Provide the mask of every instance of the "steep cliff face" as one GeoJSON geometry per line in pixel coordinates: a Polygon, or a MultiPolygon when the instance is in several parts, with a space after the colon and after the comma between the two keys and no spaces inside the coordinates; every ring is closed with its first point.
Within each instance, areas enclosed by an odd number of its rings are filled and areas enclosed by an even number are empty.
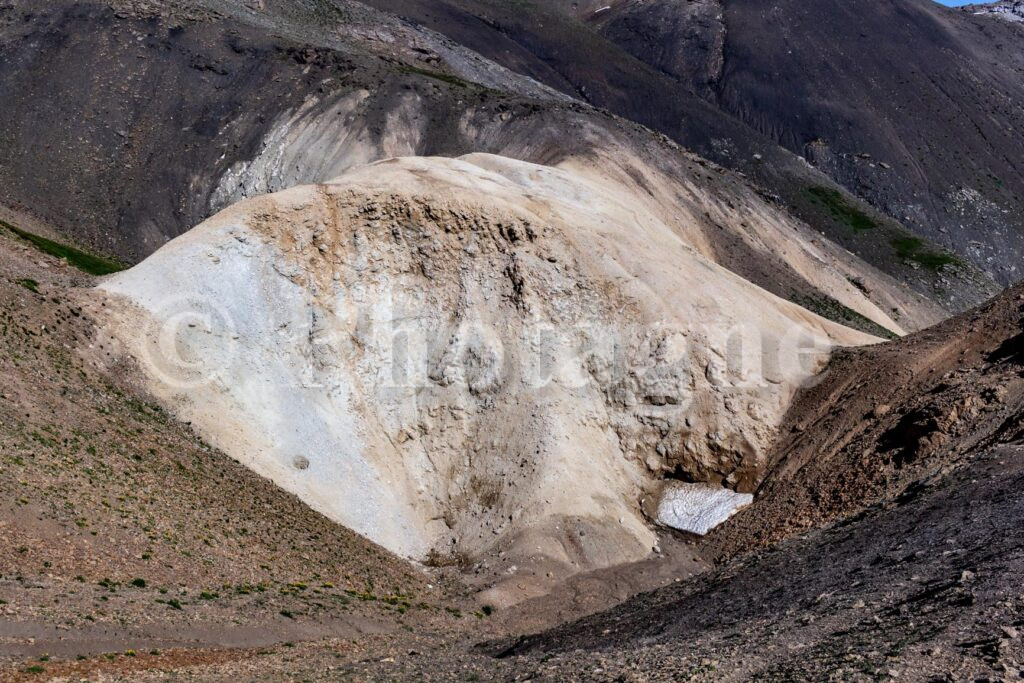
{"type": "MultiPolygon", "coordinates": [[[[457,159],[403,158],[354,169],[326,185],[300,187],[237,204],[101,286],[110,296],[108,333],[139,361],[154,393],[225,451],[299,496],[316,509],[400,554],[425,559],[504,553],[505,562],[530,556],[577,570],[644,557],[656,541],[649,521],[667,475],[748,490],[757,482],[775,426],[797,386],[818,371],[833,344],[863,344],[877,339],[824,320],[747,282],[704,256],[694,238],[615,183],[582,167],[575,173],[486,155],[457,159]]],[[[885,321],[861,295],[860,307],[885,321]]]]}

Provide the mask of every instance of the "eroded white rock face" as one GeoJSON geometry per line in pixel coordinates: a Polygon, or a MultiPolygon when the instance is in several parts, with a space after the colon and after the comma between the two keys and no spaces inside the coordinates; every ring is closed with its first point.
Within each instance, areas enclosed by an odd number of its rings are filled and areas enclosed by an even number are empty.
{"type": "Polygon", "coordinates": [[[700,535],[704,535],[740,510],[753,502],[753,495],[746,493],[738,493],[729,489],[708,484],[688,483],[673,481],[666,484],[659,501],[656,519],[660,524],[683,531],[700,535]]]}
{"type": "MultiPolygon", "coordinates": [[[[584,119],[521,119],[507,114],[496,117],[491,109],[469,107],[460,120],[454,146],[481,150],[562,168],[601,193],[611,192],[675,230],[682,240],[710,261],[737,268],[733,253],[745,254],[743,266],[763,288],[790,282],[804,282],[875,323],[897,334],[935,324],[946,314],[838,246],[822,240],[820,234],[757,195],[745,183],[702,160],[643,136],[632,136],[615,126],[605,127],[584,119]]],[[[306,184],[321,183],[377,160],[417,154],[430,146],[434,135],[424,101],[413,90],[382,100],[379,93],[358,91],[336,96],[318,95],[276,120],[253,158],[237,164],[224,174],[210,200],[211,213],[248,198],[306,184]]]]}
{"type": "Polygon", "coordinates": [[[1008,21],[1024,23],[1024,1],[1020,0],[999,0],[998,2],[968,5],[962,8],[965,11],[980,15],[988,15],[995,16],[1008,21]]]}
{"type": "Polygon", "coordinates": [[[832,346],[874,341],[765,292],[710,261],[684,240],[685,233],[610,184],[590,182],[573,173],[492,156],[475,155],[461,159],[413,158],[386,161],[352,170],[327,185],[300,187],[236,204],[163,248],[146,261],[100,285],[111,296],[107,332],[138,359],[155,394],[220,449],[297,495],[315,509],[400,554],[416,558],[456,553],[475,556],[528,537],[527,549],[583,569],[637,559],[649,553],[655,535],[640,509],[640,499],[659,490],[664,473],[679,468],[696,478],[749,486],[763,466],[765,448],[796,387],[819,370],[832,346]]]}

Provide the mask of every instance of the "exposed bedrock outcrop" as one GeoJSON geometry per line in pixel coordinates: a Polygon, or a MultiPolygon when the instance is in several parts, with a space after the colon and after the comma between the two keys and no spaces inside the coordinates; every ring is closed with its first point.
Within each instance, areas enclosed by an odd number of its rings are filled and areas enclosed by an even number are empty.
{"type": "Polygon", "coordinates": [[[211,213],[242,199],[328,179],[381,158],[421,155],[440,148],[448,151],[468,147],[563,168],[605,185],[659,216],[701,254],[779,296],[797,302],[832,319],[876,335],[914,330],[939,320],[945,315],[936,304],[828,240],[753,190],[742,178],[634,127],[588,118],[572,107],[548,112],[532,111],[528,104],[474,105],[438,124],[436,99],[413,88],[397,93],[371,93],[367,90],[313,97],[273,121],[255,155],[226,169],[210,199],[211,213]]]}
{"type": "Polygon", "coordinates": [[[979,4],[975,4],[964,6],[962,10],[971,14],[982,16],[990,16],[1008,21],[1020,23],[1024,23],[1024,3],[1020,0],[999,0],[998,2],[979,4]]]}

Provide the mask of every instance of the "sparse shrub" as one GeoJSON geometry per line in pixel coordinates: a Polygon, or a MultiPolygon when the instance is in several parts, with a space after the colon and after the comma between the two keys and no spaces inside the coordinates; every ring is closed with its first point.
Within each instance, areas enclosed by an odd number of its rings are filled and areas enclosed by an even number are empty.
{"type": "Polygon", "coordinates": [[[15,282],[25,288],[34,293],[39,293],[39,284],[36,280],[29,278],[23,278],[15,280],[15,282]]]}
{"type": "Polygon", "coordinates": [[[813,202],[824,206],[836,221],[846,224],[855,232],[862,232],[878,227],[878,223],[872,218],[856,207],[848,203],[844,196],[837,190],[825,187],[812,187],[805,190],[813,202]]]}
{"type": "Polygon", "coordinates": [[[917,263],[926,268],[937,271],[948,265],[959,265],[959,260],[949,253],[938,251],[930,251],[926,249],[924,241],[916,237],[906,237],[892,240],[891,244],[900,258],[917,263]]]}

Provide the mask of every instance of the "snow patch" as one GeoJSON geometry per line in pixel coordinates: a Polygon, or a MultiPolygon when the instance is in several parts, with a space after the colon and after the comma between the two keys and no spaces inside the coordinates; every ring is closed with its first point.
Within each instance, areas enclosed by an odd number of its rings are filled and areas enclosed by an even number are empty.
{"type": "Polygon", "coordinates": [[[664,490],[657,510],[657,521],[661,524],[683,531],[704,535],[753,501],[753,495],[737,493],[729,489],[705,484],[695,484],[679,482],[670,482],[664,490]]]}

